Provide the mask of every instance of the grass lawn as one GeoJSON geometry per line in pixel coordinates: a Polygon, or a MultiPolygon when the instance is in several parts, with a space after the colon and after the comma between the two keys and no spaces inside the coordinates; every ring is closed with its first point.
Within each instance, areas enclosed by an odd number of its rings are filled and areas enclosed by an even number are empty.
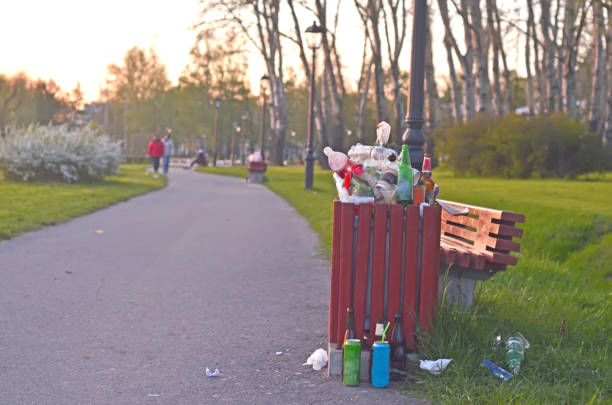
{"type": "MultiPolygon", "coordinates": [[[[429,359],[452,358],[453,362],[441,376],[433,376],[419,370],[406,384],[406,390],[422,393],[435,403],[514,403],[519,404],[612,403],[612,175],[586,177],[576,180],[515,180],[455,177],[447,172],[434,171],[434,177],[441,188],[441,198],[489,207],[516,211],[527,215],[519,264],[481,284],[472,310],[468,312],[445,306],[440,310],[432,337],[424,337],[423,356],[429,359]],[[519,376],[511,381],[503,383],[478,365],[485,358],[503,366],[503,349],[497,349],[491,344],[496,335],[507,337],[516,331],[521,331],[531,343],[519,376]],[[563,340],[559,333],[561,322],[565,318],[566,330],[563,340]]],[[[289,201],[320,236],[323,252],[330,254],[332,201],[336,195],[330,172],[315,171],[314,191],[303,190],[303,167],[269,167],[267,187],[289,201]]],[[[228,168],[203,168],[205,172],[246,177],[245,167],[228,168]]]]}
{"type": "Polygon", "coordinates": [[[51,183],[30,183],[16,182],[4,180],[0,172],[0,240],[9,239],[25,232],[60,223],[141,194],[162,188],[165,184],[165,177],[160,175],[157,179],[145,174],[145,165],[121,165],[119,173],[115,176],[109,177],[102,183],[79,184],[51,183]]]}

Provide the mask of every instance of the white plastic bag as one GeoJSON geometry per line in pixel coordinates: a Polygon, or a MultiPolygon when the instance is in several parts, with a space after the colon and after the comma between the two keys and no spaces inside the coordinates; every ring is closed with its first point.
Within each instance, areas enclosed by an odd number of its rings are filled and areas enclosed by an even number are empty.
{"type": "Polygon", "coordinates": [[[303,365],[312,365],[313,369],[318,371],[322,369],[327,363],[328,359],[327,351],[321,348],[314,351],[303,365]]]}
{"type": "Polygon", "coordinates": [[[448,365],[453,359],[439,359],[435,361],[431,360],[420,360],[420,368],[429,372],[434,375],[439,375],[448,365]]]}

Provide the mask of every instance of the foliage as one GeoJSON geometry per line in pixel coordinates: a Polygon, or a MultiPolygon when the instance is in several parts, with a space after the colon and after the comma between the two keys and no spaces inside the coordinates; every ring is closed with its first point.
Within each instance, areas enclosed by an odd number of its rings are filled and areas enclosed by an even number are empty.
{"type": "Polygon", "coordinates": [[[165,177],[155,178],[145,173],[145,166],[139,165],[121,165],[116,176],[109,177],[103,182],[84,184],[69,184],[53,182],[41,183],[31,183],[15,182],[3,179],[0,172],[0,240],[12,238],[22,233],[50,225],[57,224],[147,192],[153,191],[163,187],[165,183],[165,177]]]}
{"type": "Polygon", "coordinates": [[[10,124],[20,126],[36,123],[48,124],[60,118],[58,113],[67,108],[69,101],[69,96],[63,93],[60,88],[54,81],[34,80],[22,73],[18,73],[12,76],[0,74],[0,135],[5,134],[6,126],[10,124]]]}
{"type": "Polygon", "coordinates": [[[583,124],[577,120],[557,115],[540,115],[532,118],[515,115],[493,118],[481,115],[462,125],[451,125],[437,131],[434,135],[440,156],[444,157],[449,168],[459,174],[488,175],[518,178],[541,177],[572,177],[583,173],[605,170],[605,155],[601,147],[601,141],[599,137],[588,132],[583,124]]]}
{"type": "MultiPolygon", "coordinates": [[[[551,403],[609,403],[612,393],[612,362],[609,349],[612,345],[612,305],[609,280],[612,276],[612,206],[608,203],[612,197],[612,174],[583,176],[578,180],[539,179],[531,180],[456,177],[447,172],[434,170],[434,177],[441,188],[441,196],[446,199],[524,213],[526,217],[519,264],[480,284],[475,306],[468,313],[453,307],[444,306],[440,312],[432,337],[422,336],[425,343],[420,354],[430,359],[453,358],[453,362],[440,377],[416,369],[406,388],[425,394],[435,403],[551,403]],[[498,335],[506,336],[520,330],[531,343],[519,376],[513,381],[503,383],[478,366],[484,357],[503,365],[503,352],[493,350],[491,340],[498,335]],[[565,337],[562,341],[558,331],[563,317],[567,320],[565,337]]],[[[267,186],[291,203],[319,235],[324,252],[330,254],[332,201],[336,194],[329,172],[315,171],[315,190],[303,190],[303,167],[269,167],[267,186]]],[[[240,168],[206,168],[202,170],[245,176],[247,170],[240,168]]]]}
{"type": "Polygon", "coordinates": [[[119,143],[111,140],[108,136],[102,135],[92,126],[70,129],[65,125],[61,126],[47,126],[31,125],[23,129],[13,130],[7,137],[0,141],[0,166],[10,178],[28,181],[55,180],[70,182],[101,180],[107,175],[116,173],[121,157],[121,148],[119,143]]]}

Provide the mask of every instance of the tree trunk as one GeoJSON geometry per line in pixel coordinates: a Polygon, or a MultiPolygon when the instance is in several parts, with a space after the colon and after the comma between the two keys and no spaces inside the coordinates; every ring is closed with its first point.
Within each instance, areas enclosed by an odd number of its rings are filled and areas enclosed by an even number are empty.
{"type": "Polygon", "coordinates": [[[566,54],[564,78],[564,97],[566,114],[570,117],[574,117],[576,114],[576,56],[577,50],[574,46],[576,11],[573,0],[568,0],[565,9],[563,42],[566,54]]]}
{"type": "Polygon", "coordinates": [[[512,90],[512,84],[510,70],[508,67],[506,54],[501,36],[502,27],[501,26],[501,19],[499,14],[499,10],[495,1],[492,3],[497,26],[496,30],[496,38],[500,52],[501,56],[502,64],[504,69],[503,73],[505,85],[506,99],[506,103],[508,111],[511,112],[514,110],[514,104],[512,90]]]}
{"type": "Polygon", "coordinates": [[[463,103],[465,110],[465,116],[468,120],[475,115],[475,107],[476,103],[475,90],[475,78],[473,72],[474,60],[474,56],[471,25],[467,16],[468,5],[467,0],[461,0],[461,4],[462,10],[459,10],[463,21],[464,29],[464,37],[467,51],[463,54],[461,53],[451,27],[449,17],[447,0],[438,0],[440,13],[445,29],[446,37],[450,43],[462,66],[463,74],[462,73],[463,83],[463,103]]]}
{"type": "Polygon", "coordinates": [[[591,97],[589,117],[589,131],[600,133],[601,117],[601,112],[602,96],[601,89],[603,78],[604,63],[603,34],[605,29],[603,15],[602,5],[601,0],[593,0],[593,34],[595,57],[593,67],[593,76],[591,92],[591,97]]]}
{"type": "Polygon", "coordinates": [[[494,0],[486,0],[487,8],[487,22],[489,33],[490,42],[493,44],[493,78],[494,98],[494,102],[497,115],[501,116],[504,112],[503,99],[500,82],[499,55],[500,54],[499,45],[497,39],[497,34],[493,14],[494,0]]]}
{"type": "Polygon", "coordinates": [[[384,71],[382,63],[382,51],[381,40],[378,25],[378,17],[379,13],[375,5],[370,7],[371,13],[371,31],[373,35],[373,40],[371,43],[374,60],[375,93],[376,95],[377,111],[378,121],[389,121],[389,119],[386,107],[386,100],[384,92],[384,71]]]}
{"type": "Polygon", "coordinates": [[[557,108],[556,104],[558,89],[556,63],[556,44],[555,44],[551,33],[550,18],[550,0],[541,0],[541,28],[545,46],[543,58],[543,63],[545,60],[545,72],[548,80],[547,95],[547,112],[555,112],[557,108]]]}
{"type": "Polygon", "coordinates": [[[470,0],[471,20],[471,24],[474,31],[474,51],[477,63],[478,102],[478,112],[491,113],[492,99],[490,82],[488,72],[488,51],[489,47],[485,32],[482,25],[482,18],[479,0],[470,0]]]}
{"type": "Polygon", "coordinates": [[[525,44],[525,63],[527,78],[527,102],[530,116],[533,116],[535,111],[534,104],[534,92],[533,79],[531,71],[531,62],[530,35],[531,27],[528,21],[527,26],[525,44]]]}
{"type": "Polygon", "coordinates": [[[537,113],[541,114],[545,112],[545,88],[543,74],[542,75],[539,53],[539,47],[533,7],[533,0],[526,0],[528,11],[528,24],[531,29],[531,33],[534,46],[534,64],[538,94],[537,103],[537,113]]]}
{"type": "Polygon", "coordinates": [[[449,69],[451,97],[452,102],[453,114],[454,119],[458,123],[463,123],[463,114],[461,102],[462,97],[460,93],[459,83],[457,77],[455,70],[451,46],[450,41],[447,36],[445,36],[444,43],[446,51],[447,58],[447,62],[449,69]]]}
{"type": "Polygon", "coordinates": [[[607,19],[606,42],[606,57],[607,91],[604,96],[606,97],[607,105],[607,120],[602,136],[602,143],[605,148],[612,137],[612,86],[609,84],[612,80],[612,71],[610,70],[612,67],[612,9],[607,6],[607,19]]]}
{"type": "Polygon", "coordinates": [[[427,32],[425,54],[425,69],[426,119],[426,142],[429,147],[428,152],[432,152],[433,146],[431,143],[433,132],[437,126],[436,112],[438,97],[437,87],[435,77],[435,70],[433,60],[433,46],[430,15],[428,12],[426,26],[427,32]]]}
{"type": "Polygon", "coordinates": [[[340,93],[339,85],[337,76],[342,75],[341,71],[335,72],[334,67],[334,58],[332,45],[335,45],[335,40],[331,45],[328,39],[328,33],[325,3],[320,0],[315,0],[318,21],[324,31],[322,38],[322,46],[324,53],[325,72],[329,87],[331,122],[327,121],[327,127],[331,134],[331,145],[334,150],[343,150],[344,128],[344,117],[343,111],[344,95],[340,93]]]}

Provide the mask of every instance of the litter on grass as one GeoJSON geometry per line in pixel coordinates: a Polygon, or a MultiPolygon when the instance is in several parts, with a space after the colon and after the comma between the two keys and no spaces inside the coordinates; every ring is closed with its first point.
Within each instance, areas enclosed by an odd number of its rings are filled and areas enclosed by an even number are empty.
{"type": "Polygon", "coordinates": [[[432,360],[420,360],[420,368],[429,372],[434,375],[438,375],[445,370],[448,365],[453,359],[439,359],[434,361],[432,360]]]}

